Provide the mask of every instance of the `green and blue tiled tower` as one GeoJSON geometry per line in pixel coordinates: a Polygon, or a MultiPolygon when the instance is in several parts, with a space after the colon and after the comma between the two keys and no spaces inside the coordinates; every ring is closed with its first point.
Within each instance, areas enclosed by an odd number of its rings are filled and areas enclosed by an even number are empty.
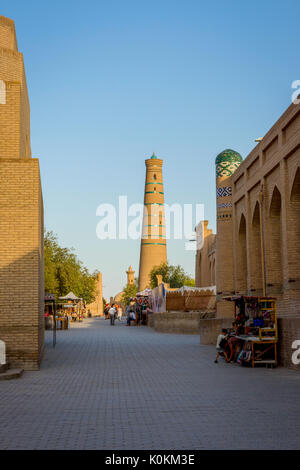
{"type": "Polygon", "coordinates": [[[216,253],[216,275],[217,297],[217,317],[232,317],[232,302],[221,301],[222,297],[226,295],[232,295],[235,289],[234,282],[234,255],[233,246],[232,197],[232,176],[243,160],[240,154],[230,149],[226,149],[216,157],[216,192],[217,214],[217,230],[216,253]]]}

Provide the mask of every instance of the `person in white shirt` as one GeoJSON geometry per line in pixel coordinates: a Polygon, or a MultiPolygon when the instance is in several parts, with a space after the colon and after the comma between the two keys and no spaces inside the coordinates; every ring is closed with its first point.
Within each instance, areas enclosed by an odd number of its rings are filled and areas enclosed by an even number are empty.
{"type": "Polygon", "coordinates": [[[118,311],[118,320],[121,321],[122,319],[123,314],[123,310],[121,306],[118,306],[117,313],[118,311]]]}
{"type": "Polygon", "coordinates": [[[113,304],[110,309],[109,311],[110,319],[110,324],[113,325],[114,325],[115,316],[116,312],[116,310],[114,306],[114,304],[113,304]]]}
{"type": "Polygon", "coordinates": [[[218,335],[216,347],[217,351],[217,355],[215,361],[213,362],[218,363],[218,359],[220,355],[223,355],[225,358],[226,360],[226,355],[224,347],[221,346],[223,340],[226,339],[227,333],[227,329],[222,328],[222,333],[218,335]]]}

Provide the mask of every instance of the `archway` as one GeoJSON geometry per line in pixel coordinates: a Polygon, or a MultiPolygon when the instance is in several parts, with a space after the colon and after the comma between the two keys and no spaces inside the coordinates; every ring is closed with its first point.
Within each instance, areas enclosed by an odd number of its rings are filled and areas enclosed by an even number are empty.
{"type": "Polygon", "coordinates": [[[299,280],[300,274],[300,168],[298,168],[293,182],[288,209],[287,237],[288,251],[289,279],[294,281],[299,280]]]}
{"type": "Polygon", "coordinates": [[[281,195],[276,185],[273,191],[269,212],[268,221],[268,230],[266,234],[266,246],[267,250],[266,271],[267,293],[282,293],[282,281],[283,277],[282,270],[282,230],[281,223],[282,225],[281,216],[282,208],[281,195]]]}
{"type": "Polygon", "coordinates": [[[249,253],[250,275],[250,290],[255,292],[263,290],[262,281],[262,270],[261,247],[261,237],[260,239],[261,230],[260,215],[259,204],[257,201],[254,211],[252,220],[250,236],[249,253]]]}

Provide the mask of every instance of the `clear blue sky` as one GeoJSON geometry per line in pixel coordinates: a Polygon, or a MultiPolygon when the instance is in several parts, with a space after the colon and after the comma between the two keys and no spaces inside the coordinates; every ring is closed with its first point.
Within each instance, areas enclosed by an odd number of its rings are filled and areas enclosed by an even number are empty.
{"type": "MultiPolygon", "coordinates": [[[[214,159],[219,152],[229,147],[239,151],[244,158],[254,146],[254,139],[264,135],[291,102],[291,82],[300,78],[299,61],[299,27],[300,1],[265,0],[246,2],[236,1],[166,0],[138,1],[64,0],[40,1],[2,0],[0,13],[15,20],[20,51],[24,53],[31,104],[32,154],[40,159],[44,198],[46,227],[57,233],[61,244],[75,248],[79,257],[91,270],[100,269],[103,273],[105,296],[113,295],[125,285],[125,271],[130,263],[138,271],[139,241],[101,241],[96,238],[96,207],[103,202],[116,202],[119,194],[127,194],[130,203],[143,202],[145,159],[154,152],[164,160],[165,198],[168,203],[205,203],[205,216],[215,229],[215,192],[214,159]]],[[[171,263],[183,265],[187,272],[194,274],[194,253],[185,251],[183,241],[169,242],[168,257],[171,263]]]]}

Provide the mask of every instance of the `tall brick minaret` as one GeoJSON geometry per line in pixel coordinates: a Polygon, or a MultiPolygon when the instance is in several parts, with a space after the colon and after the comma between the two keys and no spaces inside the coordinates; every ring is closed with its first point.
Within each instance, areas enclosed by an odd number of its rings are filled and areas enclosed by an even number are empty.
{"type": "Polygon", "coordinates": [[[30,134],[30,111],[23,56],[18,50],[14,22],[0,15],[0,222],[0,339],[6,343],[7,359],[11,366],[37,370],[42,357],[44,336],[44,300],[43,231],[43,203],[38,159],[31,157],[30,134]]]}
{"type": "Polygon", "coordinates": [[[145,185],[143,226],[141,244],[139,274],[139,291],[143,290],[147,287],[150,287],[150,272],[153,267],[159,265],[163,262],[167,262],[166,229],[165,230],[164,196],[162,169],[163,163],[163,159],[158,159],[154,152],[152,157],[145,161],[146,167],[146,178],[145,185]]]}

